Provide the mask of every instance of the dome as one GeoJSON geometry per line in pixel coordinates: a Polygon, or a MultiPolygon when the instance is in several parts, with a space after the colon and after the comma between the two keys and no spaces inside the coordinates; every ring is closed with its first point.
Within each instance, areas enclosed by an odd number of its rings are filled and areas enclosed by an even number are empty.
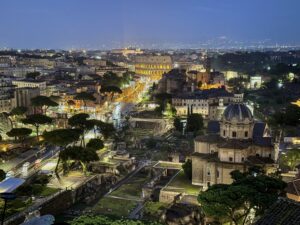
{"type": "Polygon", "coordinates": [[[245,104],[241,103],[235,103],[227,106],[224,112],[223,117],[225,120],[230,121],[234,119],[235,119],[238,121],[243,121],[247,119],[251,121],[252,119],[253,121],[253,116],[250,110],[245,104]]]}

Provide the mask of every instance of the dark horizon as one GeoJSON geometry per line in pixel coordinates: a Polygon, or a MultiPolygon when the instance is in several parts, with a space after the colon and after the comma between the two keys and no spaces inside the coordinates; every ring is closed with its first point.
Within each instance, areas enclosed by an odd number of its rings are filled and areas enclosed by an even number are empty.
{"type": "Polygon", "coordinates": [[[1,32],[0,41],[0,48],[43,49],[105,49],[127,47],[131,46],[145,48],[203,48],[265,46],[285,45],[294,46],[300,46],[300,22],[297,16],[297,12],[300,7],[300,2],[296,0],[291,0],[287,3],[280,0],[258,0],[246,1],[230,0],[226,1],[208,0],[199,1],[195,0],[182,1],[166,0],[162,1],[154,0],[145,2],[136,0],[129,1],[121,0],[106,1],[82,0],[55,0],[49,1],[29,0],[25,1],[3,0],[0,5],[1,32]]]}

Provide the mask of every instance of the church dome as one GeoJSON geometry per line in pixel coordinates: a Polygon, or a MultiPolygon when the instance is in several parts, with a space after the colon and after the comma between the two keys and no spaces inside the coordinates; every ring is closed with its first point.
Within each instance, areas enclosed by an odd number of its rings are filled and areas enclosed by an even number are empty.
{"type": "Polygon", "coordinates": [[[240,122],[247,120],[251,121],[253,120],[253,116],[250,110],[245,104],[241,103],[235,103],[227,106],[225,110],[222,118],[228,121],[236,120],[240,122]]]}

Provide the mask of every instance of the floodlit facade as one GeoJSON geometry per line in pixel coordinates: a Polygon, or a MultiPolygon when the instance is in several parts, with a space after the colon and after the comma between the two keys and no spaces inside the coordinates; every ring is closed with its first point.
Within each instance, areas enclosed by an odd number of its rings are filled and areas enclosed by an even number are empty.
{"type": "Polygon", "coordinates": [[[235,170],[238,170],[244,172],[251,166],[258,165],[263,167],[267,172],[271,172],[275,169],[274,165],[277,158],[278,153],[275,151],[269,135],[269,130],[266,124],[255,122],[251,111],[244,103],[235,103],[229,105],[225,110],[222,117],[222,120],[213,126],[212,125],[208,135],[199,136],[195,138],[194,152],[192,156],[192,184],[203,186],[204,189],[214,184],[219,184],[221,183],[228,184],[232,182],[230,173],[235,170]]]}
{"type": "Polygon", "coordinates": [[[162,75],[165,73],[169,72],[172,68],[172,60],[170,56],[137,56],[135,59],[135,72],[140,75],[146,75],[151,77],[152,79],[156,80],[161,79],[162,75]]]}
{"type": "Polygon", "coordinates": [[[40,94],[42,95],[46,95],[46,82],[44,81],[27,80],[26,80],[16,80],[12,81],[12,82],[14,86],[15,84],[16,88],[38,88],[40,90],[40,94]]]}

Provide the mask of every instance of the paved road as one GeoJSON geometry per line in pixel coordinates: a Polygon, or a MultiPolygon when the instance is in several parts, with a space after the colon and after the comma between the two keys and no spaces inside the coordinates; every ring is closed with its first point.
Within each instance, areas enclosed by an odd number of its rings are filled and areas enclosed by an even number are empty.
{"type": "Polygon", "coordinates": [[[58,147],[48,146],[50,147],[46,147],[46,149],[42,150],[39,151],[34,154],[33,154],[24,160],[13,168],[11,170],[15,172],[14,176],[17,177],[22,177],[22,166],[27,162],[29,163],[28,172],[28,177],[39,171],[38,169],[43,166],[44,166],[47,161],[48,160],[55,156],[59,151],[60,150],[58,147]],[[38,165],[36,165],[37,160],[39,160],[40,161],[38,165]]]}
{"type": "Polygon", "coordinates": [[[139,213],[143,208],[145,204],[145,202],[139,202],[135,209],[129,214],[128,218],[131,219],[138,219],[139,215],[139,213]]]}

